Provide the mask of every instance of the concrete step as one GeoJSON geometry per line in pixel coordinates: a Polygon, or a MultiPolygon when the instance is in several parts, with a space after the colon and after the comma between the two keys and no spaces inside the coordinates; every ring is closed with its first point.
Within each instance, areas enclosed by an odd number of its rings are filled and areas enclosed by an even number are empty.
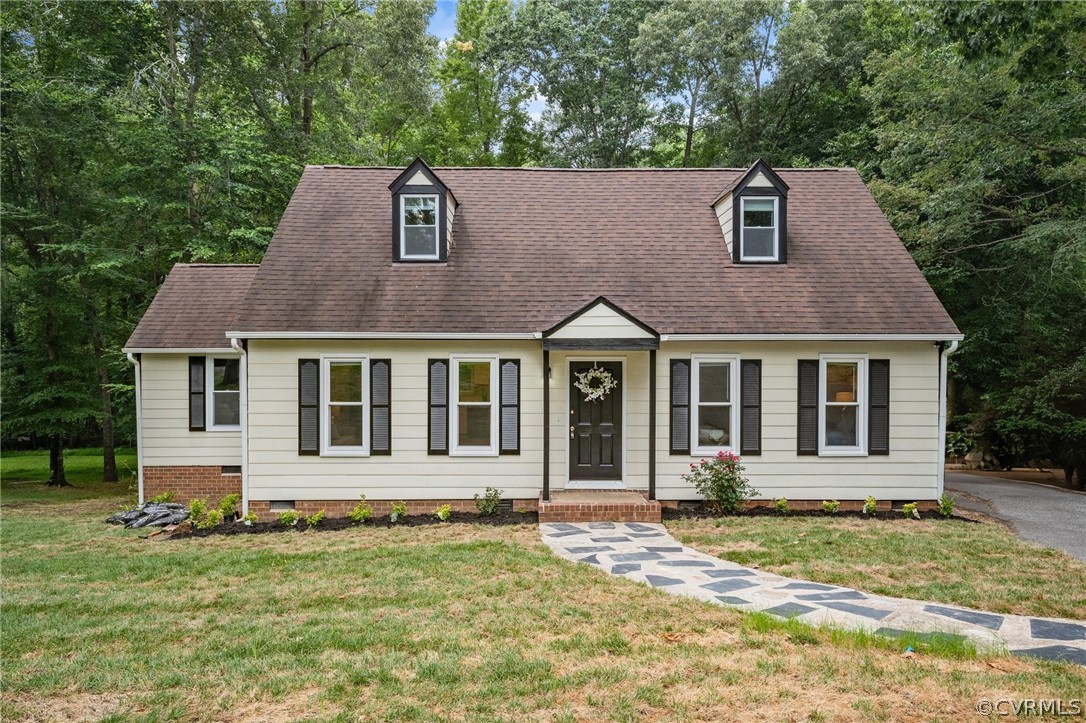
{"type": "Polygon", "coordinates": [[[540,523],[563,522],[630,522],[659,523],[661,519],[661,507],[658,501],[650,501],[640,492],[625,490],[564,490],[552,492],[550,501],[544,501],[541,494],[538,509],[540,523]]]}

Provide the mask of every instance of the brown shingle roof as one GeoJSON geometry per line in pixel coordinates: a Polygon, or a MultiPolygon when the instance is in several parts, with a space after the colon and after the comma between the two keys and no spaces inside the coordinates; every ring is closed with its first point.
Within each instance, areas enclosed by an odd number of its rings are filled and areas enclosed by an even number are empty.
{"type": "Polygon", "coordinates": [[[176,264],[171,271],[126,344],[125,348],[133,349],[170,348],[193,349],[229,348],[230,344],[224,333],[234,327],[238,309],[257,270],[257,265],[209,264],[176,264]]]}
{"type": "Polygon", "coordinates": [[[711,203],[745,171],[738,169],[663,170],[659,169],[591,170],[470,168],[435,169],[459,200],[448,264],[392,264],[390,183],[402,168],[307,167],[240,309],[234,330],[252,332],[532,332],[547,329],[598,296],[606,297],[661,333],[838,334],[954,334],[958,331],[856,172],[850,168],[777,170],[789,188],[787,265],[733,265],[711,203]]]}

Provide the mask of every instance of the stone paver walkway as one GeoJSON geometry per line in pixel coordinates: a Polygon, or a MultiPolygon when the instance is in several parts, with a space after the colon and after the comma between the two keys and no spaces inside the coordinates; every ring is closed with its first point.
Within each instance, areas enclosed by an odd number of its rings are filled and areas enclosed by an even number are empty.
{"type": "Polygon", "coordinates": [[[597,523],[541,523],[540,530],[544,543],[563,559],[597,566],[606,572],[657,587],[669,593],[752,611],[761,611],[785,618],[796,618],[814,625],[826,624],[845,629],[859,629],[897,638],[908,631],[929,636],[953,636],[972,640],[979,650],[1009,650],[1014,654],[1086,664],[1086,621],[1078,621],[997,614],[920,601],[881,596],[841,587],[788,578],[734,564],[687,547],[675,540],[662,524],[605,522],[597,523]]]}

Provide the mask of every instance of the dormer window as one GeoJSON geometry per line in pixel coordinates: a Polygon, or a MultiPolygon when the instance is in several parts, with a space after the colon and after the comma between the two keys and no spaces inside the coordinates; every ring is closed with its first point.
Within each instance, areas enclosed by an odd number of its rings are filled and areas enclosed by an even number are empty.
{"type": "Polygon", "coordinates": [[[740,238],[740,262],[777,262],[779,258],[778,217],[778,197],[740,197],[741,213],[740,238]]]}
{"type": "Polygon", "coordinates": [[[435,195],[406,195],[400,195],[401,203],[401,239],[400,258],[407,260],[439,260],[440,254],[439,249],[440,243],[438,219],[439,213],[439,197],[435,195]]]}

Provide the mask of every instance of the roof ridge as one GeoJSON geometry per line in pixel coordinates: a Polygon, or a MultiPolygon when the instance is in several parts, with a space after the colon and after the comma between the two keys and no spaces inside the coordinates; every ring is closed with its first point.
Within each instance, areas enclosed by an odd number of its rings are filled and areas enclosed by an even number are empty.
{"type": "Polygon", "coordinates": [[[248,267],[258,267],[260,263],[238,263],[228,262],[220,263],[198,262],[179,262],[174,265],[189,268],[225,268],[248,267]]]}
{"type": "MultiPolygon", "coordinates": [[[[432,170],[519,171],[577,172],[605,173],[626,172],[744,172],[749,168],[729,167],[688,167],[684,168],[664,167],[585,168],[510,166],[434,166],[432,170]]],[[[312,168],[346,170],[390,170],[403,171],[403,166],[357,166],[338,164],[309,164],[305,168],[312,168]]],[[[773,167],[773,171],[800,172],[853,171],[852,167],[843,166],[839,167],[773,167]]]]}

